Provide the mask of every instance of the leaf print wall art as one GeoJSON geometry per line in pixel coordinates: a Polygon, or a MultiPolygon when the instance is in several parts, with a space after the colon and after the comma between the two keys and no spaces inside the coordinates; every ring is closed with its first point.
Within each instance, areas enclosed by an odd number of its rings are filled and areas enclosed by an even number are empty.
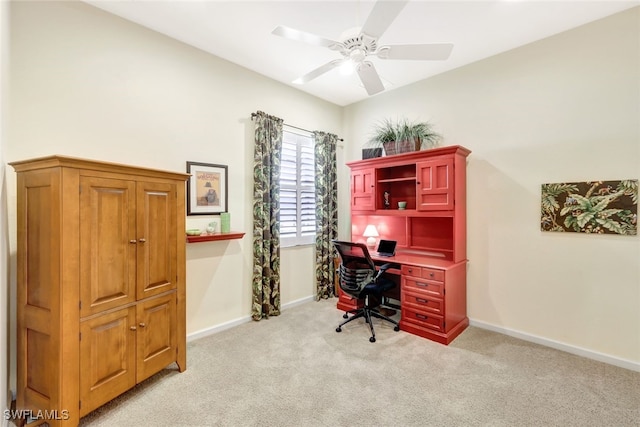
{"type": "Polygon", "coordinates": [[[570,183],[560,183],[542,184],[541,211],[541,231],[572,232],[603,234],[637,235],[638,179],[634,180],[606,181],[593,181],[570,183]]]}

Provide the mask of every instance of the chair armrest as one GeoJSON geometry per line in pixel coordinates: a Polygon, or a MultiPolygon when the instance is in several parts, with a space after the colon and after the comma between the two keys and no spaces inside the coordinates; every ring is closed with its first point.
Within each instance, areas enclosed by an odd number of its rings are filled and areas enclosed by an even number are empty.
{"type": "Polygon", "coordinates": [[[383,273],[394,265],[393,263],[386,263],[378,267],[377,273],[374,278],[374,280],[377,280],[383,273]]]}
{"type": "Polygon", "coordinates": [[[392,263],[386,263],[382,265],[378,268],[379,273],[380,272],[384,272],[390,268],[395,264],[392,263]]]}

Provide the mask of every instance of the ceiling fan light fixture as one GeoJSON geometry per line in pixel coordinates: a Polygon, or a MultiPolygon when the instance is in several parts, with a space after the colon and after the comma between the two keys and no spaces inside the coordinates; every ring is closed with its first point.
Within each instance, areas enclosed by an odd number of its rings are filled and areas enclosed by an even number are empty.
{"type": "Polygon", "coordinates": [[[351,61],[357,64],[363,62],[367,54],[365,50],[361,48],[353,48],[349,54],[349,57],[351,61]]]}
{"type": "Polygon", "coordinates": [[[340,74],[344,76],[348,76],[352,74],[355,71],[356,65],[350,58],[342,63],[342,65],[340,65],[339,70],[340,74]]]}

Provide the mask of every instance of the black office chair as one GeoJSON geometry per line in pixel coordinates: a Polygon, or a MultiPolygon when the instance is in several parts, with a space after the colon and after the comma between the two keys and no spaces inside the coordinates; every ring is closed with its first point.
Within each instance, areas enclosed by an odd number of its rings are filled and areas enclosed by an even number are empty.
{"type": "Polygon", "coordinates": [[[390,263],[384,264],[377,269],[365,245],[361,243],[357,243],[333,240],[334,246],[338,252],[341,262],[339,268],[339,285],[343,292],[355,298],[363,301],[363,308],[347,311],[343,316],[347,320],[343,322],[336,328],[336,332],[341,332],[344,325],[358,318],[364,318],[370,329],[371,333],[370,342],[376,342],[375,333],[371,317],[379,318],[395,325],[394,330],[399,331],[398,323],[392,319],[380,313],[378,308],[383,298],[382,293],[394,288],[397,284],[383,277],[383,273],[394,264],[390,263]],[[349,317],[349,313],[354,315],[349,317]]]}

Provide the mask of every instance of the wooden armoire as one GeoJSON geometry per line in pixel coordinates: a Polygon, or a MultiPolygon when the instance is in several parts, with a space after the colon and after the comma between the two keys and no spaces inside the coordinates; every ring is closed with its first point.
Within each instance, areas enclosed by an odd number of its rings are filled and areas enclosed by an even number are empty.
{"type": "Polygon", "coordinates": [[[180,372],[186,369],[185,265],[185,182],[190,175],[61,156],[51,156],[10,163],[17,172],[17,390],[16,408],[40,415],[35,421],[56,425],[77,425],[81,417],[176,361],[180,372]]]}

